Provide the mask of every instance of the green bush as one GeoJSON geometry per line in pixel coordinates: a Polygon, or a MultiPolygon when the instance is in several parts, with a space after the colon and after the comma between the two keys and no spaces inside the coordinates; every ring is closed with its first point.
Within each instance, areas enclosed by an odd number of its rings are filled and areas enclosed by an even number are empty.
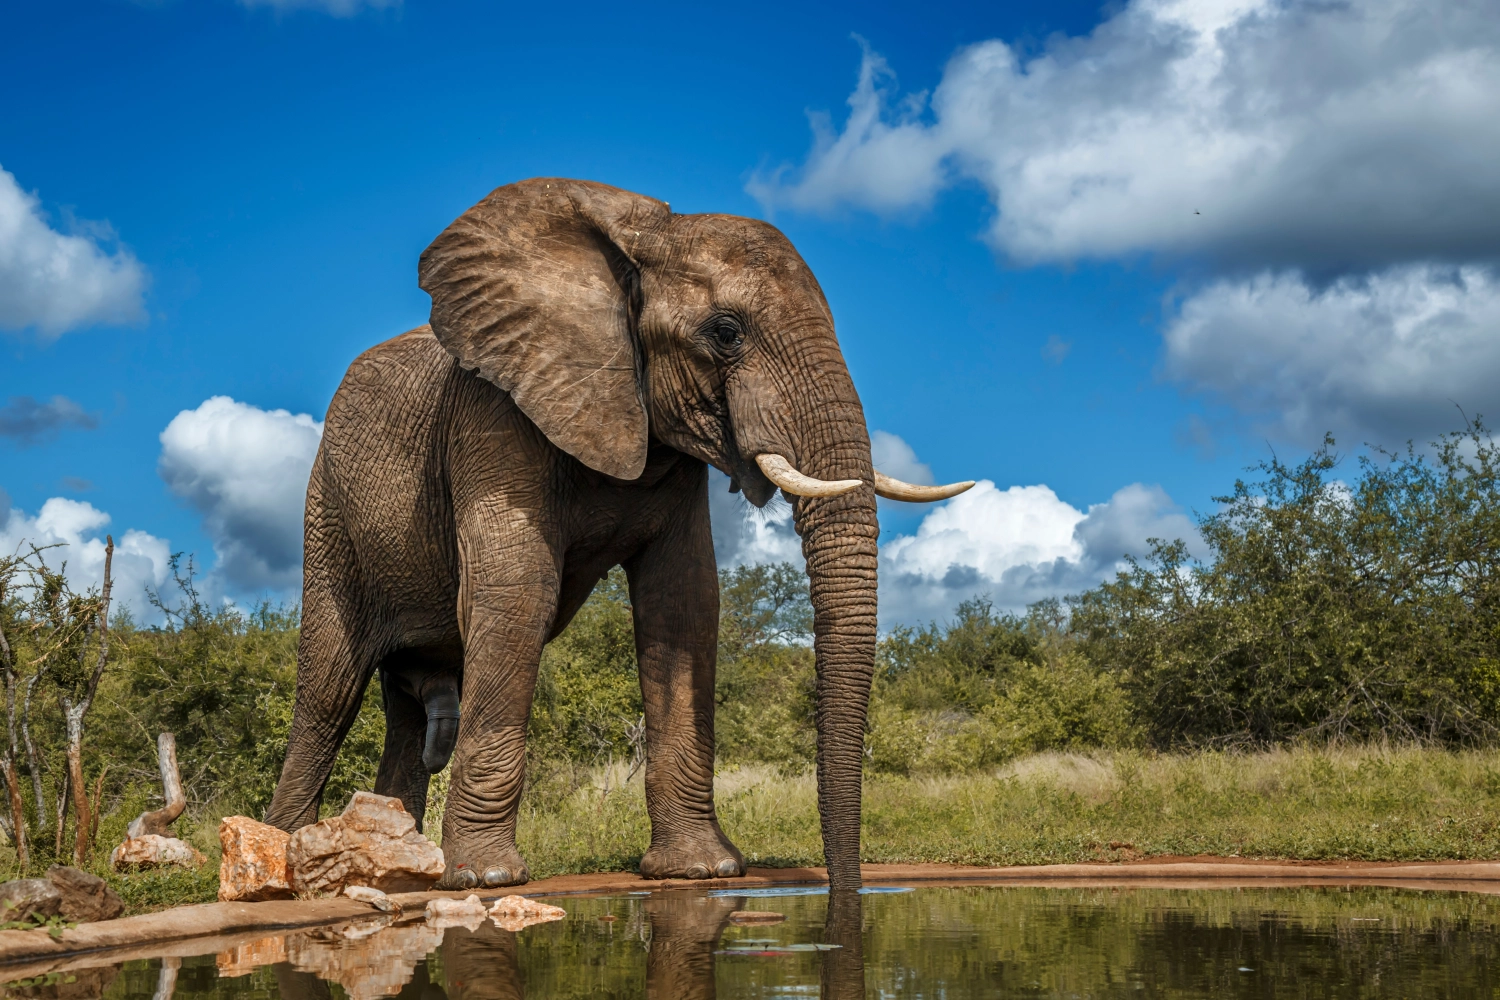
{"type": "Polygon", "coordinates": [[[897,627],[880,643],[867,738],[867,763],[874,772],[898,774],[969,772],[1002,763],[1020,754],[1049,750],[1125,747],[1137,740],[1125,694],[1114,677],[1078,656],[1058,602],[1040,602],[1024,617],[996,613],[988,600],[975,598],[960,605],[954,620],[944,627],[934,623],[920,629],[897,627]]]}
{"type": "Polygon", "coordinates": [[[1113,676],[1129,691],[1134,715],[1154,745],[1236,744],[1267,745],[1296,739],[1370,740],[1459,745],[1491,744],[1500,728],[1500,453],[1477,422],[1467,433],[1443,437],[1427,456],[1413,450],[1361,459],[1354,483],[1339,482],[1332,439],[1300,465],[1262,462],[1258,482],[1238,482],[1216,512],[1199,520],[1207,557],[1193,560],[1182,541],[1153,540],[1152,552],[1115,580],[1070,600],[1073,633],[1086,660],[1113,676]]]}

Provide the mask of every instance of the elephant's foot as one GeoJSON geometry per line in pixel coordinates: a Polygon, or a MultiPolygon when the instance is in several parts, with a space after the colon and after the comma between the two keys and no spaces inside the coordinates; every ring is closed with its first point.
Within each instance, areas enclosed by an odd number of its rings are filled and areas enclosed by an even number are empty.
{"type": "Polygon", "coordinates": [[[486,889],[521,885],[529,881],[529,871],[520,854],[513,846],[507,849],[469,852],[459,848],[445,853],[448,858],[446,870],[441,879],[434,885],[435,889],[450,890],[486,889]]]}
{"type": "Polygon", "coordinates": [[[742,853],[717,830],[709,829],[696,836],[678,836],[659,844],[653,843],[642,858],[639,867],[640,875],[649,879],[681,878],[696,879],[723,878],[743,876],[747,869],[742,853]]]}

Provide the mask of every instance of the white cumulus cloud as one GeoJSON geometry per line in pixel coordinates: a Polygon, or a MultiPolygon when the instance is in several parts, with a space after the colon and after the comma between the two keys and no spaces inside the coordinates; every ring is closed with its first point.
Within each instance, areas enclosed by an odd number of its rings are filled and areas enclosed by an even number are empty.
{"type": "Polygon", "coordinates": [[[22,189],[13,175],[0,168],[0,328],[15,330],[34,328],[43,336],[54,337],[68,330],[91,325],[135,322],[144,317],[143,295],[147,280],[146,268],[126,249],[117,245],[107,224],[79,223],[76,234],[56,231],[48,222],[35,195],[22,189]]]}
{"type": "MultiPolygon", "coordinates": [[[[42,556],[54,568],[65,562],[70,583],[77,591],[102,585],[105,556],[104,533],[112,518],[88,503],[60,497],[48,498],[34,517],[9,506],[9,501],[0,493],[0,552],[8,556],[29,551],[30,546],[49,547],[42,556]]],[[[115,537],[115,550],[111,564],[113,600],[128,607],[140,618],[154,618],[146,597],[147,589],[160,590],[168,580],[170,548],[168,541],[132,528],[115,537]]]]}
{"type": "Polygon", "coordinates": [[[934,484],[932,468],[919,461],[913,448],[899,436],[883,430],[874,430],[870,435],[873,466],[879,471],[891,477],[915,484],[934,484]]]}
{"type": "MultiPolygon", "coordinates": [[[[986,479],[967,492],[929,509],[913,535],[897,535],[880,548],[880,622],[882,628],[948,617],[961,601],[984,594],[1000,609],[1019,610],[1046,597],[1059,597],[1091,588],[1124,567],[1126,556],[1147,556],[1150,538],[1186,541],[1191,549],[1202,548],[1196,525],[1159,486],[1136,483],[1120,489],[1106,501],[1081,510],[1063,501],[1046,485],[1015,486],[1002,490],[986,479]]],[[[758,511],[740,497],[727,493],[727,476],[710,471],[710,503],[716,554],[720,567],[787,561],[802,567],[801,544],[785,504],[758,511]]],[[[913,482],[932,482],[931,470],[900,437],[878,430],[871,435],[878,468],[913,482]]]]}
{"type": "Polygon", "coordinates": [[[778,496],[764,508],[757,509],[740,495],[728,492],[729,478],[711,467],[709,473],[710,514],[716,558],[721,568],[768,563],[791,562],[799,566],[803,564],[800,538],[795,531],[790,506],[778,496]]]}
{"type": "Polygon", "coordinates": [[[162,448],[157,471],[171,490],[200,513],[217,557],[212,574],[219,589],[243,593],[253,591],[285,591],[299,586],[302,548],[302,517],[309,473],[321,438],[323,424],[310,416],[280,409],[267,411],[225,396],[215,396],[194,409],[180,412],[160,435],[162,448]]]}
{"type": "Polygon", "coordinates": [[[1298,273],[1265,273],[1246,279],[1220,279],[1183,300],[1165,329],[1165,371],[1171,378],[1223,401],[1261,423],[1269,434],[1313,445],[1327,432],[1387,445],[1414,438],[1420,443],[1461,424],[1456,405],[1470,414],[1500,415],[1500,277],[1488,267],[1415,264],[1392,267],[1369,275],[1347,276],[1317,287],[1298,273]]]}
{"type": "Polygon", "coordinates": [[[996,245],[1015,260],[1032,262],[1114,257],[1138,252],[1197,253],[1258,266],[1369,268],[1418,259],[1474,260],[1500,252],[1500,104],[1500,17],[1486,0],[1130,0],[1085,37],[1058,38],[1032,56],[998,39],[959,50],[933,93],[898,97],[886,61],[867,49],[842,131],[816,115],[814,148],[801,170],[756,176],[750,189],[768,205],[821,210],[844,204],[886,210],[920,207],[947,185],[973,180],[985,186],[997,211],[991,233],[996,245]]]}
{"type": "Polygon", "coordinates": [[[1196,527],[1159,486],[1131,484],[1085,512],[1067,504],[1045,485],[1014,486],[1002,491],[987,479],[927,515],[914,535],[897,537],[880,549],[881,626],[937,619],[950,615],[960,601],[984,594],[999,608],[1018,610],[1035,601],[1087,590],[1121,569],[1126,555],[1146,556],[1149,538],[1181,539],[1194,546],[1198,539],[1196,527]]]}

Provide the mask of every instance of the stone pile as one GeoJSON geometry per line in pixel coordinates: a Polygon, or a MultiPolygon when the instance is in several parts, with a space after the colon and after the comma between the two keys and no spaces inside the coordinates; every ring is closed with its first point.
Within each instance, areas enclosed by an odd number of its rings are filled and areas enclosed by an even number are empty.
{"type": "Polygon", "coordinates": [[[566,917],[566,912],[563,908],[543,903],[518,895],[510,895],[497,900],[488,912],[491,918],[498,927],[508,931],[515,932],[535,924],[559,920],[566,917]]]}
{"type": "Polygon", "coordinates": [[[439,931],[454,927],[463,927],[471,931],[478,929],[488,915],[487,909],[477,895],[471,895],[462,900],[447,898],[428,900],[425,911],[426,926],[439,931]]]}
{"type": "Polygon", "coordinates": [[[431,900],[427,903],[425,915],[428,926],[439,930],[454,927],[463,927],[471,931],[478,929],[487,917],[500,929],[516,932],[535,924],[566,918],[565,909],[515,895],[505,896],[487,908],[477,895],[471,895],[462,900],[443,898],[431,900]]]}
{"type": "Polygon", "coordinates": [[[342,814],[304,827],[290,834],[243,816],[225,818],[218,831],[223,852],[220,869],[220,901],[253,901],[283,898],[332,896],[354,886],[387,892],[417,891],[429,888],[441,875],[445,866],[441,850],[417,830],[414,818],[407,813],[399,799],[357,791],[342,814]]]}

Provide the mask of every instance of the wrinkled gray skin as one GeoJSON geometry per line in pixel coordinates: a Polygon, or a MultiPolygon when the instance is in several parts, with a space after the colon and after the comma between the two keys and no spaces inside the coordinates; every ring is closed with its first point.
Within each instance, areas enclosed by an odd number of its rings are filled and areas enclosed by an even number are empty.
{"type": "Polygon", "coordinates": [[[285,764],[267,819],[287,831],[315,820],[325,782],[373,673],[382,674],[388,733],[375,791],[399,797],[421,822],[430,772],[454,760],[443,830],[446,888],[522,883],[528,872],[513,840],[524,765],[524,735],[542,646],[563,629],[610,566],[628,573],[647,730],[646,794],[653,836],[640,868],[645,876],[701,878],[744,874],[744,856],[721,832],[713,801],[713,698],[718,617],[717,573],[710,532],[706,464],[722,469],[757,507],[776,492],[753,461],[761,453],[779,453],[807,476],[867,484],[834,499],[789,497],[805,554],[815,617],[817,772],[825,854],[835,887],[858,886],[862,743],[876,638],[876,506],[865,417],[836,340],[831,312],[813,275],[783,234],[764,222],[722,215],[679,215],[655,200],[590,182],[539,179],[499,188],[454,223],[422,255],[419,280],[433,300],[431,323],[370,349],[353,363],[331,404],[306,503],[303,619],[295,712],[285,764]]]}

